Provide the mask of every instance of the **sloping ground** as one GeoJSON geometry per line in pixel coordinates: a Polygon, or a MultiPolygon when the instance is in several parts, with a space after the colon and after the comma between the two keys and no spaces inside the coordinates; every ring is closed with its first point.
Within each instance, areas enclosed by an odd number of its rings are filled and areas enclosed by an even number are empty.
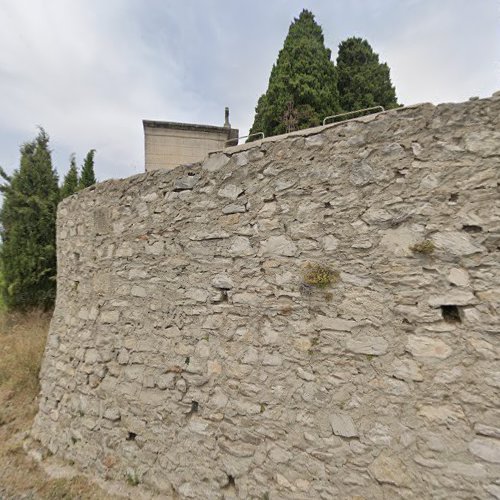
{"type": "Polygon", "coordinates": [[[58,297],[42,370],[40,407],[32,434],[54,454],[95,475],[144,485],[169,497],[192,498],[410,498],[484,498],[500,496],[500,350],[498,333],[500,298],[500,94],[489,99],[439,106],[421,105],[226,150],[194,166],[103,183],[61,203],[58,220],[58,297]]]}

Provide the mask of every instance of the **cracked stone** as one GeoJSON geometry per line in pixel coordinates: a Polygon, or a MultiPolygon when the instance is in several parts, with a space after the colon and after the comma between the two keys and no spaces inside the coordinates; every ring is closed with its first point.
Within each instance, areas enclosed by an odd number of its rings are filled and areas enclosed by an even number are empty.
{"type": "Polygon", "coordinates": [[[295,256],[297,252],[297,248],[295,244],[288,237],[284,236],[272,236],[266,240],[261,243],[261,251],[262,255],[269,256],[275,255],[288,256],[295,256]]]}
{"type": "Polygon", "coordinates": [[[237,236],[232,240],[232,244],[229,250],[229,254],[234,257],[241,257],[251,255],[255,253],[248,238],[243,236],[237,236]]]}
{"type": "Polygon", "coordinates": [[[368,163],[364,162],[358,162],[353,165],[351,169],[351,173],[349,179],[351,183],[355,186],[360,187],[370,184],[374,179],[374,172],[372,168],[368,163]]]}
{"type": "Polygon", "coordinates": [[[331,235],[328,235],[323,238],[323,247],[326,252],[332,252],[337,249],[339,243],[338,239],[331,235]]]}
{"type": "Polygon", "coordinates": [[[118,322],[119,318],[119,312],[117,311],[102,311],[100,317],[102,322],[105,323],[114,323],[118,322]]]}
{"type": "Polygon", "coordinates": [[[310,148],[311,147],[317,147],[322,146],[325,142],[325,138],[324,134],[317,134],[307,137],[306,136],[305,143],[306,147],[310,148]]]}
{"type": "Polygon", "coordinates": [[[422,337],[414,335],[409,335],[406,350],[416,357],[425,357],[442,359],[446,359],[452,353],[452,349],[446,343],[439,339],[435,339],[427,337],[422,337]]]}
{"type": "Polygon", "coordinates": [[[330,423],[333,433],[338,436],[345,437],[358,437],[358,432],[355,425],[353,419],[349,415],[341,414],[332,414],[330,417],[330,423]]]}
{"type": "Polygon", "coordinates": [[[226,206],[222,209],[222,213],[226,215],[237,213],[242,213],[246,212],[246,209],[244,205],[231,204],[226,206]]]}
{"type": "Polygon", "coordinates": [[[322,330],[349,331],[357,325],[357,321],[348,320],[341,318],[336,317],[318,316],[314,322],[315,329],[322,330]]]}
{"type": "Polygon", "coordinates": [[[193,175],[195,176],[186,176],[175,180],[174,183],[174,191],[192,190],[195,185],[199,179],[199,176],[193,175]]]}
{"type": "Polygon", "coordinates": [[[360,354],[373,355],[377,356],[382,355],[386,353],[388,348],[388,342],[381,337],[370,337],[366,336],[368,337],[353,339],[348,339],[345,344],[346,349],[354,353],[360,354]]]}
{"type": "Polygon", "coordinates": [[[206,170],[210,172],[214,172],[219,170],[223,167],[229,162],[230,158],[224,154],[216,154],[211,156],[202,164],[202,169],[206,170]]]}
{"type": "Polygon", "coordinates": [[[495,439],[483,438],[477,438],[472,441],[469,445],[469,451],[480,458],[488,462],[493,463],[500,463],[500,441],[495,439]]]}
{"type": "Polygon", "coordinates": [[[405,465],[397,458],[381,454],[374,461],[368,468],[373,477],[380,483],[392,484],[398,486],[402,486],[408,484],[408,479],[405,465]]]}
{"type": "Polygon", "coordinates": [[[443,305],[454,305],[461,306],[477,304],[478,300],[471,291],[456,290],[451,290],[445,294],[429,296],[428,303],[431,307],[439,307],[443,305]]]}
{"type": "Polygon", "coordinates": [[[447,276],[448,281],[456,286],[460,286],[465,287],[469,285],[469,276],[466,270],[458,268],[452,268],[449,272],[447,276]]]}
{"type": "Polygon", "coordinates": [[[456,256],[466,256],[481,252],[485,250],[482,246],[477,245],[472,242],[470,236],[461,232],[448,231],[450,232],[441,232],[432,236],[432,239],[437,249],[442,250],[456,256]]]}
{"type": "Polygon", "coordinates": [[[111,421],[116,421],[120,419],[121,415],[120,410],[117,408],[112,408],[105,410],[104,415],[103,415],[105,419],[107,419],[111,421]]]}
{"type": "Polygon", "coordinates": [[[396,359],[392,365],[392,373],[395,378],[406,381],[410,380],[415,381],[423,381],[423,377],[420,369],[418,365],[415,361],[411,360],[404,360],[396,359]]]}
{"type": "Polygon", "coordinates": [[[217,274],[212,280],[212,285],[214,288],[221,289],[229,290],[233,288],[234,284],[231,278],[226,274],[217,274]]]}
{"type": "Polygon", "coordinates": [[[228,184],[222,188],[217,192],[220,197],[227,198],[232,200],[236,200],[241,193],[243,193],[243,189],[240,187],[232,184],[228,184]]]}

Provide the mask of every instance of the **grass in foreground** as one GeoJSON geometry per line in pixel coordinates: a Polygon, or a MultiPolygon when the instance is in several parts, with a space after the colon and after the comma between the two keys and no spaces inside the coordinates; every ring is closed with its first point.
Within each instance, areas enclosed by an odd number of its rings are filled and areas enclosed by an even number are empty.
{"type": "Polygon", "coordinates": [[[22,315],[0,313],[0,499],[25,498],[53,500],[72,499],[92,500],[112,498],[85,478],[80,476],[70,479],[50,479],[41,468],[26,455],[22,447],[23,437],[30,428],[37,410],[36,399],[39,389],[38,375],[45,345],[50,319],[50,314],[35,311],[22,315]]]}

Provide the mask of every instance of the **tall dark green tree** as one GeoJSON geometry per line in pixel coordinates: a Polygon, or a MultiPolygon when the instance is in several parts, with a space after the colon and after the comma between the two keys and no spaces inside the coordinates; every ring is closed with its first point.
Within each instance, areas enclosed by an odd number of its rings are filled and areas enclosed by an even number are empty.
{"type": "Polygon", "coordinates": [[[79,188],[78,169],[76,163],[75,155],[73,153],[70,158],[70,167],[64,179],[63,184],[61,188],[61,200],[77,192],[79,188]]]}
{"type": "Polygon", "coordinates": [[[314,16],[309,10],[303,10],[298,18],[294,19],[290,27],[282,49],[279,53],[277,61],[272,69],[267,90],[258,100],[254,122],[250,133],[263,131],[266,136],[279,134],[295,129],[302,129],[320,124],[324,117],[340,110],[339,103],[336,71],[331,58],[331,51],[325,47],[322,29],[315,21],[314,16]]]}
{"type": "Polygon", "coordinates": [[[2,290],[5,303],[10,309],[24,309],[32,307],[49,307],[53,304],[56,288],[56,210],[59,199],[58,176],[52,166],[49,137],[41,127],[36,139],[21,146],[20,168],[9,176],[0,168],[0,175],[5,181],[1,188],[4,198],[0,214],[2,244],[0,259],[3,277],[2,290]]]}
{"type": "Polygon", "coordinates": [[[390,70],[387,64],[379,62],[379,57],[366,40],[360,38],[352,37],[340,43],[337,60],[338,86],[341,107],[345,111],[352,111],[364,108],[380,105],[388,109],[398,106],[395,89],[391,82],[390,75],[390,70]]]}
{"type": "Polygon", "coordinates": [[[82,189],[93,185],[97,182],[94,171],[94,160],[95,150],[91,149],[86,156],[83,164],[79,184],[79,188],[82,189]]]}

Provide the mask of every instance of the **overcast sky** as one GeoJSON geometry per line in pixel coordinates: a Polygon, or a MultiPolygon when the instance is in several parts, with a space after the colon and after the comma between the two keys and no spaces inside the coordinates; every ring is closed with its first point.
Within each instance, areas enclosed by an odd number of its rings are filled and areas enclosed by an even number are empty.
{"type": "Polygon", "coordinates": [[[293,19],[304,8],[311,9],[324,32],[326,45],[336,58],[338,43],[351,35],[366,38],[383,61],[389,64],[399,101],[406,104],[428,101],[435,103],[463,101],[472,96],[488,96],[500,88],[500,2],[496,0],[103,0],[0,0],[0,163],[8,172],[18,167],[19,144],[36,136],[36,125],[42,125],[50,135],[54,162],[61,176],[67,171],[70,153],[75,152],[79,163],[90,148],[97,148],[96,173],[98,178],[123,177],[144,171],[142,118],[223,125],[225,105],[231,108],[231,123],[245,135],[251,125],[257,99],[266,89],[270,71],[293,19]]]}

